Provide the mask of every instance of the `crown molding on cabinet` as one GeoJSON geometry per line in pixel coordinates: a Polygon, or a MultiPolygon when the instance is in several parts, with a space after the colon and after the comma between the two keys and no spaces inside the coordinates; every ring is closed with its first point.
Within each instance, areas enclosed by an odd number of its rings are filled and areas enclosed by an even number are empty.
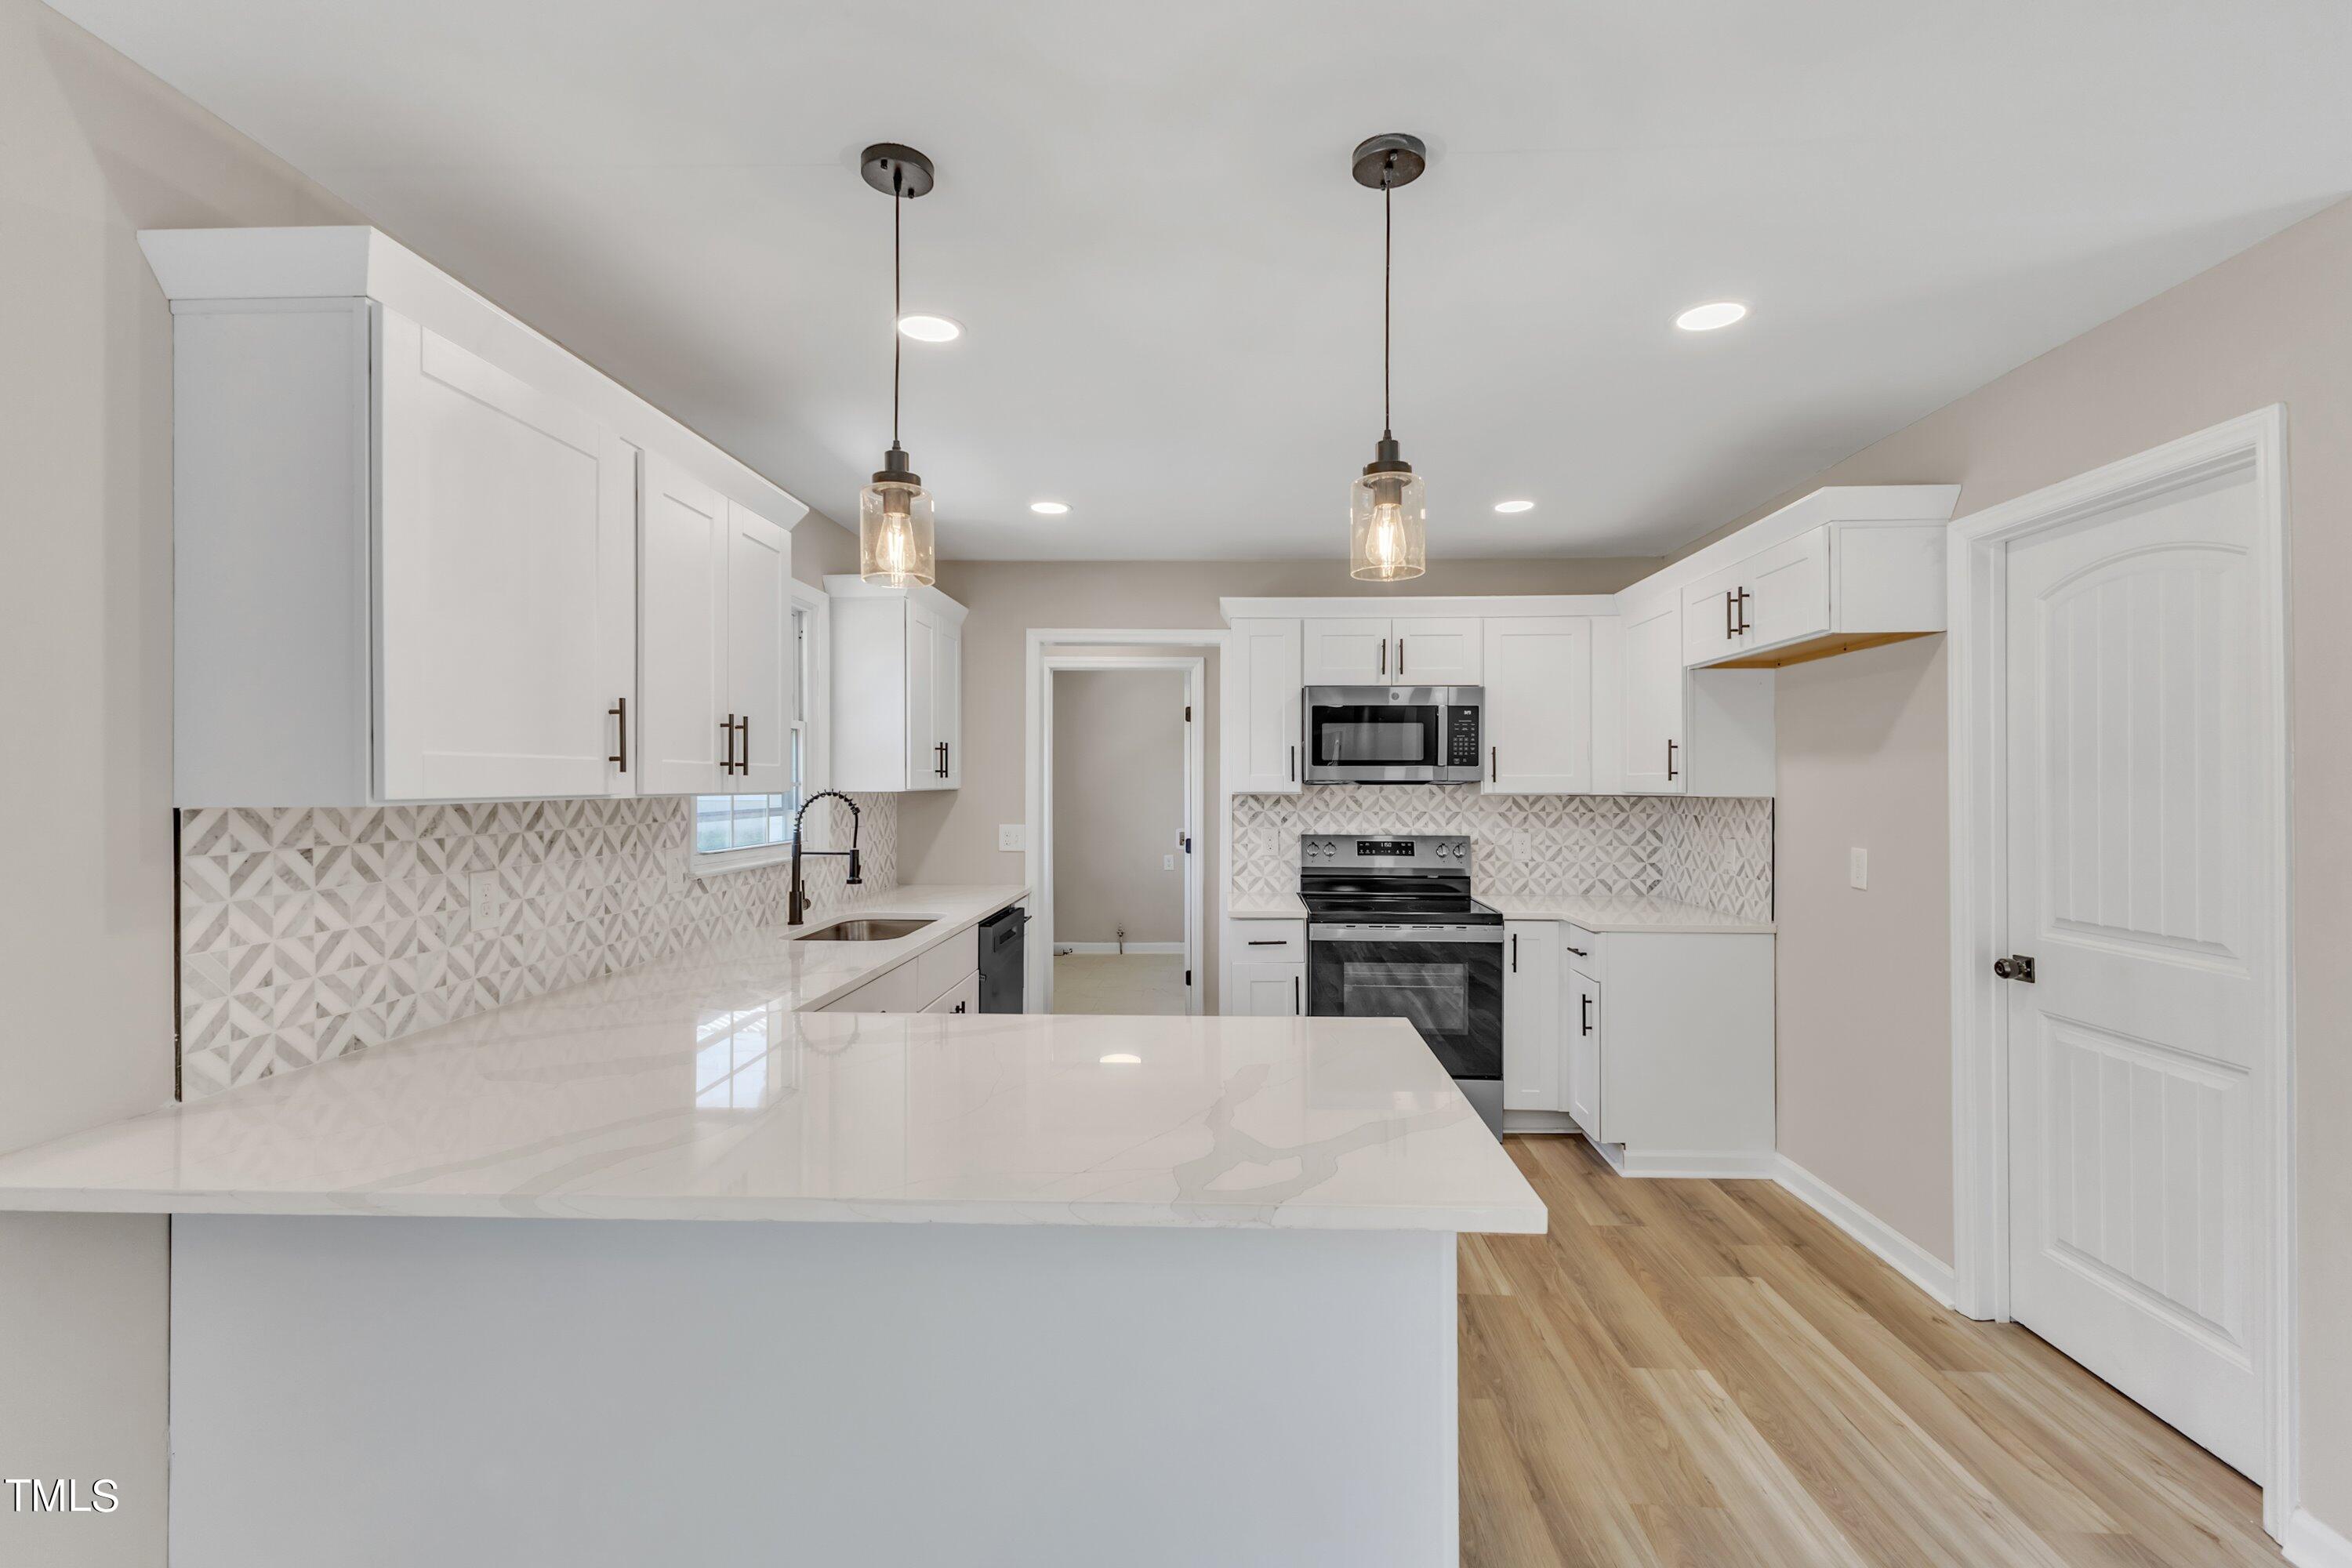
{"type": "Polygon", "coordinates": [[[142,229],[141,246],[175,312],[203,309],[205,302],[366,298],[375,300],[480,358],[590,414],[635,447],[660,452],[724,496],[789,530],[811,509],[747,465],[541,333],[373,227],[362,226],[142,229]]]}

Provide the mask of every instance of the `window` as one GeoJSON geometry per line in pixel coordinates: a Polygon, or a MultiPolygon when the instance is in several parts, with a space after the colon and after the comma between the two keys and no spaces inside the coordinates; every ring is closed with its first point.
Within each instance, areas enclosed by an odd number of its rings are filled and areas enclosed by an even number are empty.
{"type": "Polygon", "coordinates": [[[698,855],[712,855],[790,844],[794,818],[806,795],[822,784],[812,784],[812,763],[822,755],[821,717],[824,694],[824,596],[795,582],[791,623],[796,672],[788,742],[791,790],[784,794],[702,795],[696,799],[694,847],[698,855]]]}

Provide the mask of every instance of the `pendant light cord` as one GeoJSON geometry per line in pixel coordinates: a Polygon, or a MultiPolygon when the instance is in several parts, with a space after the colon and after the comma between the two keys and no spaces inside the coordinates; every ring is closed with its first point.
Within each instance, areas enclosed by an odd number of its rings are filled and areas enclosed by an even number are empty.
{"type": "Polygon", "coordinates": [[[900,364],[903,335],[898,324],[902,308],[901,212],[903,201],[904,171],[894,166],[892,174],[893,216],[893,415],[892,445],[895,449],[899,444],[900,364]]]}
{"type": "Polygon", "coordinates": [[[1384,234],[1383,310],[1383,413],[1384,438],[1392,437],[1391,401],[1391,303],[1392,289],[1392,212],[1391,178],[1393,174],[1397,155],[1391,152],[1382,179],[1384,234]]]}

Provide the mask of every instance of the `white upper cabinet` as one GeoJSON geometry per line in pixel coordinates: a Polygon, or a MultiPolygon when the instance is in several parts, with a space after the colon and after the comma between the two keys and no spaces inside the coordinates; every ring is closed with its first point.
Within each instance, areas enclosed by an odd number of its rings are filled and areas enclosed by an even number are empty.
{"type": "Polygon", "coordinates": [[[847,791],[892,793],[956,788],[961,781],[961,630],[966,609],[934,588],[901,589],[869,585],[853,574],[827,576],[832,647],[832,786],[847,791]]]}
{"type": "Polygon", "coordinates": [[[1484,726],[1487,764],[1481,789],[1487,794],[1566,794],[1591,790],[1593,621],[1584,616],[1496,617],[1484,622],[1484,726]]]}
{"type": "Polygon", "coordinates": [[[1480,684],[1483,656],[1481,620],[1475,617],[1392,618],[1386,616],[1310,617],[1302,621],[1302,685],[1307,687],[1394,685],[1446,686],[1480,684]]]}
{"type": "Polygon", "coordinates": [[[1481,684],[1484,666],[1483,620],[1474,617],[1433,617],[1414,619],[1402,618],[1391,622],[1396,675],[1394,683],[1419,686],[1474,686],[1481,684]]]}
{"type": "Polygon", "coordinates": [[[732,724],[732,746],[722,752],[723,773],[717,794],[782,794],[791,788],[791,705],[798,686],[796,651],[791,629],[790,533],[738,503],[730,503],[727,553],[727,689],[725,720],[732,724]]]}
{"type": "MultiPolygon", "coordinates": [[[[652,612],[665,641],[646,651],[654,691],[703,693],[713,679],[726,549],[711,528],[753,495],[796,521],[803,508],[667,416],[369,228],[144,231],[140,238],[174,312],[174,802],[185,807],[629,795],[644,777],[639,613],[652,612]],[[639,458],[670,458],[686,469],[640,526],[639,458]],[[656,570],[640,605],[640,556],[656,570]]],[[[681,766],[708,762],[715,719],[691,739],[664,734],[658,751],[681,766]]],[[[785,527],[762,524],[779,559],[789,559],[785,527]]]]}
{"type": "Polygon", "coordinates": [[[1361,686],[1391,684],[1391,620],[1381,616],[1305,619],[1301,627],[1301,686],[1361,686]]]}
{"type": "Polygon", "coordinates": [[[640,660],[635,742],[639,791],[645,794],[716,794],[721,789],[722,759],[729,755],[732,734],[727,703],[730,502],[665,459],[648,454],[642,465],[639,531],[640,660]]]}
{"type": "Polygon", "coordinates": [[[1232,793],[1269,795],[1297,794],[1301,786],[1302,695],[1301,621],[1288,618],[1245,618],[1234,620],[1223,659],[1224,767],[1232,793]]]}
{"type": "Polygon", "coordinates": [[[1848,521],[1808,529],[1693,578],[1683,589],[1684,657],[1689,665],[1774,668],[1944,630],[1944,524],[1848,521]]]}
{"type": "Polygon", "coordinates": [[[1630,793],[1680,793],[1685,786],[1688,762],[1685,736],[1685,665],[1682,632],[1683,607],[1679,595],[1666,591],[1645,602],[1628,605],[1622,616],[1622,786],[1630,793]]]}

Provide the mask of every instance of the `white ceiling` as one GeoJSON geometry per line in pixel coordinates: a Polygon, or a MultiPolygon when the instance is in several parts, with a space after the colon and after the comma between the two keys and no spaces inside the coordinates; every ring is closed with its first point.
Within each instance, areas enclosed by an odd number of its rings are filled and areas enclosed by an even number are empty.
{"type": "Polygon", "coordinates": [[[1434,555],[1653,554],[1707,529],[1997,374],[2352,191],[2352,8],[2336,0],[2106,0],[1395,3],[876,0],[820,5],[757,0],[426,0],[326,6],[310,0],[58,0],[57,7],[352,202],[376,223],[835,517],[846,519],[888,436],[888,206],[855,173],[863,143],[899,139],[935,157],[940,186],[908,210],[908,304],[964,321],[961,342],[908,346],[905,440],[938,499],[942,554],[968,558],[1282,557],[1343,553],[1346,489],[1379,434],[1379,199],[1349,180],[1348,152],[1365,134],[1405,129],[1431,142],[1429,174],[1398,196],[1397,435],[1428,483],[1434,555]],[[1748,323],[1705,336],[1670,327],[1681,307],[1725,296],[1754,302],[1748,323]],[[1032,516],[1038,497],[1069,501],[1067,518],[1032,516]],[[1490,508],[1514,495],[1539,504],[1516,519],[1490,508]]]}

